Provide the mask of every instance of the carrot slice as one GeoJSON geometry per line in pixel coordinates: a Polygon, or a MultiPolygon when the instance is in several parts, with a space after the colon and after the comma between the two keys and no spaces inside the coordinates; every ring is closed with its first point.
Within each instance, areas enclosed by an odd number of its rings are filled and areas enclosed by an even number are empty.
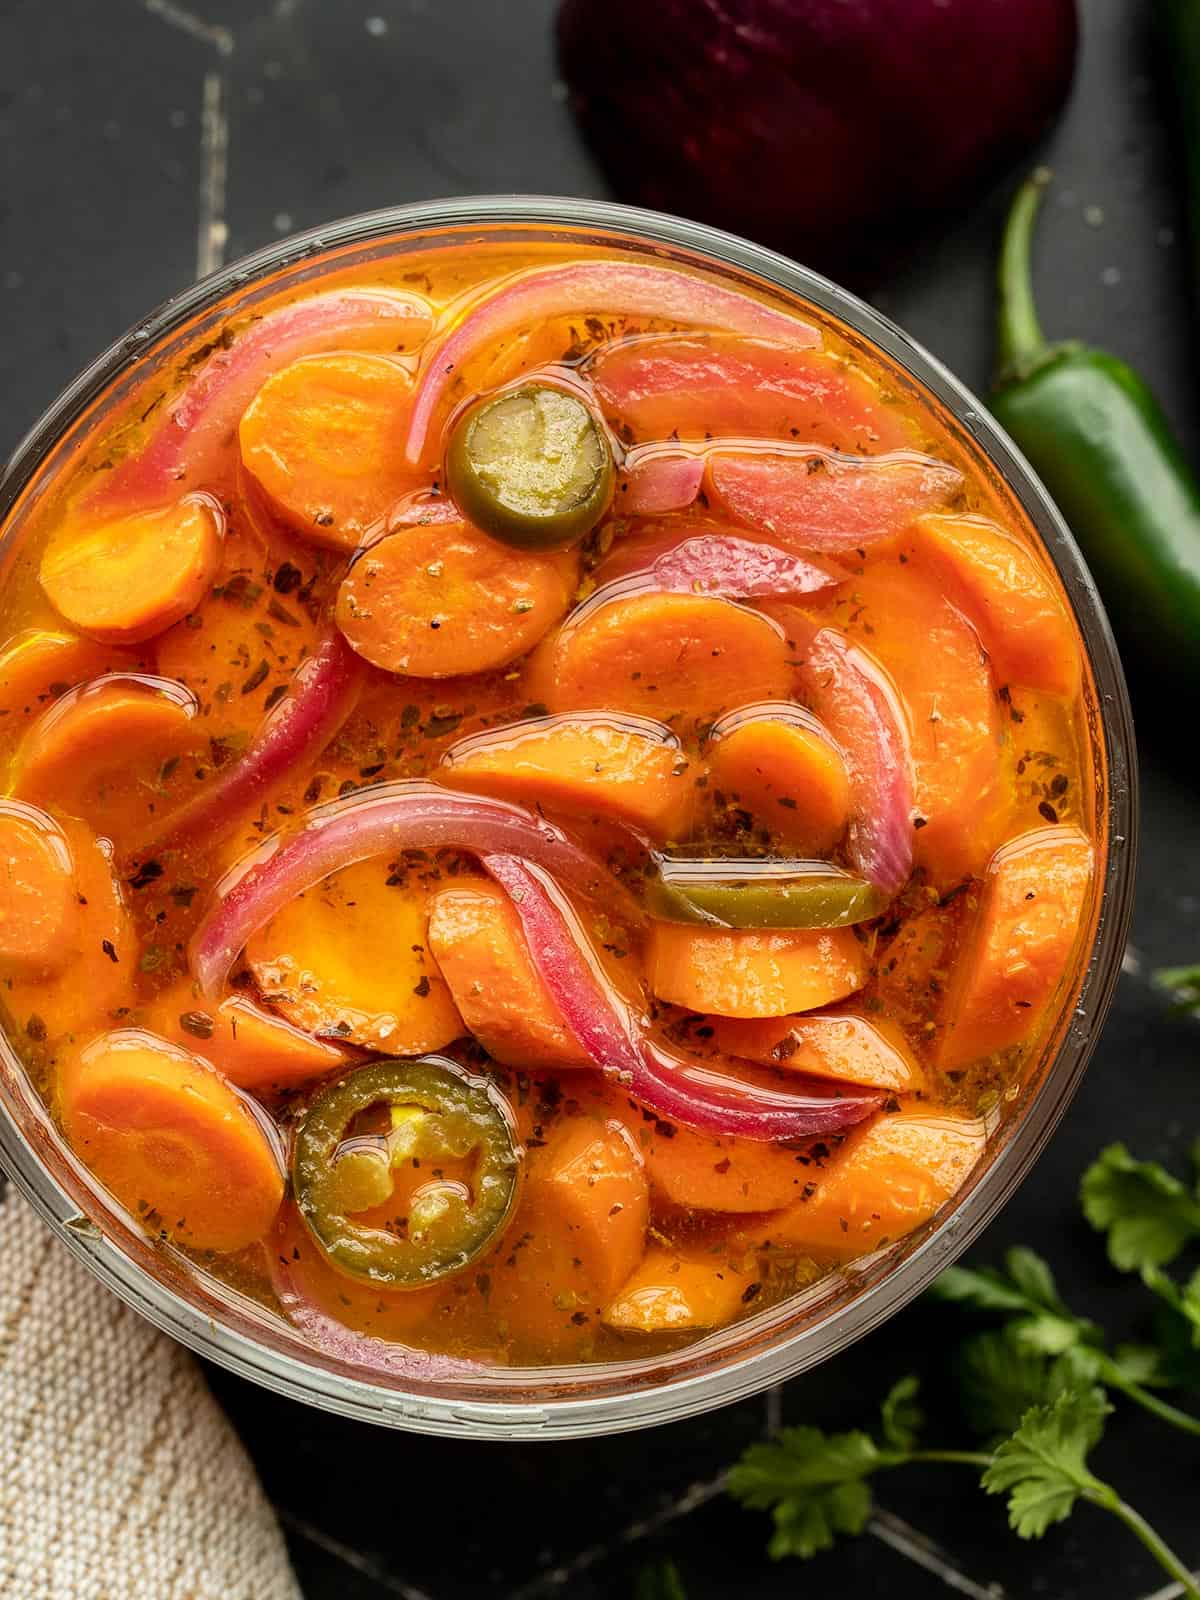
{"type": "Polygon", "coordinates": [[[91,637],[109,643],[132,644],[158,635],[194,610],[220,568],[226,516],[218,502],[205,492],[187,495],[173,505],[129,514],[114,519],[78,526],[71,520],[50,540],[40,560],[39,579],[47,598],[66,621],[91,637]]]}
{"type": "Polygon", "coordinates": [[[733,1137],[715,1137],[679,1125],[645,1122],[636,1132],[653,1190],[672,1205],[693,1210],[732,1213],[751,1213],[781,1209],[799,1198],[809,1180],[812,1162],[807,1152],[733,1137]]]}
{"type": "Polygon", "coordinates": [[[180,686],[162,678],[124,674],[105,676],[66,694],[27,729],[13,760],[12,793],[23,800],[85,817],[106,834],[143,828],[165,763],[198,746],[194,698],[180,686]]]}
{"type": "Polygon", "coordinates": [[[428,888],[413,874],[398,871],[383,858],[374,858],[337,873],[297,898],[251,939],[245,953],[265,1001],[301,1030],[366,1046],[390,1055],[413,1055],[440,1048],[464,1033],[464,1026],[434,959],[427,950],[428,888]]]}
{"type": "Polygon", "coordinates": [[[583,1356],[592,1344],[601,1307],[635,1268],[643,1250],[648,1217],[648,1188],[638,1151],[619,1123],[586,1116],[563,1123],[551,1133],[545,1146],[529,1152],[523,1196],[506,1238],[484,1265],[489,1281],[488,1315],[517,1359],[563,1359],[583,1356]]]}
{"type": "Polygon", "coordinates": [[[244,995],[231,995],[212,1010],[197,999],[189,982],[183,982],[159,995],[145,1018],[147,1028],[211,1062],[230,1083],[255,1092],[289,1088],[336,1071],[345,1064],[345,1054],[332,1043],[316,1038],[256,1005],[244,995]]]}
{"type": "Polygon", "coordinates": [[[925,1087],[924,1075],[900,1028],[884,1018],[873,1020],[849,1012],[773,1019],[716,1020],[714,1042],[723,1053],[779,1069],[874,1087],[897,1093],[914,1093],[925,1087]]]}
{"type": "Polygon", "coordinates": [[[30,628],[17,633],[0,650],[0,719],[7,719],[10,727],[18,721],[27,721],[41,712],[69,689],[84,681],[134,664],[133,659],[118,648],[105,646],[93,640],[39,628],[30,628]]]}
{"type": "Polygon", "coordinates": [[[283,1198],[284,1182],[277,1154],[253,1111],[207,1062],[147,1032],[121,1029],[94,1040],[63,1068],[59,1086],[61,1120],[72,1149],[119,1201],[149,1229],[199,1250],[239,1251],[262,1237],[271,1226],[283,1198]]]}
{"type": "Polygon", "coordinates": [[[746,1230],[747,1241],[800,1249],[831,1261],[847,1261],[905,1236],[927,1221],[960,1189],[982,1154],[987,1140],[984,1123],[946,1111],[904,1111],[880,1116],[850,1131],[839,1145],[827,1140],[823,1156],[814,1150],[808,1194],[778,1215],[746,1230]]]}
{"type": "Polygon", "coordinates": [[[655,1246],[602,1311],[603,1323],[617,1331],[643,1334],[666,1333],[718,1328],[733,1320],[746,1304],[745,1297],[752,1281],[750,1273],[730,1262],[720,1250],[705,1255],[689,1254],[655,1246]]]}
{"type": "Polygon", "coordinates": [[[601,600],[537,648],[526,669],[525,686],[530,699],[558,712],[604,707],[658,718],[676,728],[687,723],[707,724],[723,711],[751,700],[787,698],[791,681],[788,650],[781,627],[763,616],[726,600],[675,593],[643,592],[601,600]]]}
{"type": "Polygon", "coordinates": [[[999,685],[1017,684],[1069,698],[1077,694],[1080,680],[1080,650],[1068,610],[1049,575],[1021,543],[1000,528],[980,517],[927,516],[918,519],[912,531],[914,545],[941,579],[979,633],[999,685]]]}
{"type": "Polygon", "coordinates": [[[506,664],[530,650],[566,612],[576,585],[577,558],[568,553],[537,554],[508,548],[463,522],[403,527],[366,549],[350,568],[338,591],[334,617],[347,640],[360,655],[388,671],[416,677],[439,678],[486,671],[506,664]]]}
{"type": "Polygon", "coordinates": [[[607,345],[591,364],[588,371],[604,411],[640,440],[756,436],[795,439],[855,454],[901,448],[913,442],[911,425],[899,410],[883,402],[873,381],[832,352],[730,334],[713,333],[702,335],[648,335],[607,345]]]}
{"type": "Polygon", "coordinates": [[[529,806],[590,817],[602,816],[637,827],[661,840],[685,836],[694,807],[695,785],[693,765],[682,754],[677,737],[662,724],[639,718],[622,719],[596,714],[541,719],[496,733],[476,736],[453,747],[443,758],[437,777],[449,786],[499,797],[529,806]]]}
{"type": "Polygon", "coordinates": [[[521,923],[507,894],[491,881],[479,880],[442,889],[430,898],[428,944],[467,1028],[494,1059],[524,1070],[590,1068],[595,1064],[566,1027],[559,1008],[533,964],[521,923]]]}
{"type": "Polygon", "coordinates": [[[1044,1021],[1054,997],[1067,975],[1083,918],[1093,869],[1091,842],[1075,828],[1062,826],[1035,830],[1010,841],[998,851],[989,866],[974,918],[966,932],[946,1004],[946,1024],[938,1053],[939,1066],[949,1069],[996,1053],[1033,1036],[1044,1021]]]}
{"type": "Polygon", "coordinates": [[[415,484],[413,473],[403,462],[402,447],[413,379],[405,367],[383,355],[344,352],[304,357],[268,378],[244,413],[239,426],[240,459],[269,502],[275,514],[304,537],[335,548],[352,549],[404,491],[415,484]]]}
{"type": "Polygon", "coordinates": [[[868,971],[863,948],[850,928],[782,932],[721,929],[655,921],[651,927],[646,956],[646,978],[655,996],[695,1011],[731,1017],[776,1017],[829,1005],[864,985],[868,971]]]}
{"type": "Polygon", "coordinates": [[[868,562],[837,611],[848,635],[862,644],[889,674],[907,711],[917,818],[913,858],[940,891],[969,875],[981,872],[1005,832],[1011,797],[1003,780],[1002,711],[984,653],[975,632],[942,593],[939,582],[914,559],[895,547],[868,562]]]}
{"type": "Polygon", "coordinates": [[[745,808],[783,844],[803,855],[826,857],[847,827],[850,807],[850,784],[846,764],[841,752],[815,718],[785,705],[769,703],[740,710],[714,727],[708,753],[713,782],[730,803],[745,808]]]}
{"type": "Polygon", "coordinates": [[[946,992],[950,980],[964,909],[963,896],[956,896],[945,904],[935,902],[906,916],[895,933],[878,949],[871,998],[877,1009],[903,1028],[908,1036],[924,1044],[932,1040],[940,1024],[946,992]]]}
{"type": "Polygon", "coordinates": [[[414,1334],[435,1315],[446,1299],[447,1285],[393,1292],[355,1280],[335,1269],[298,1216],[292,1204],[282,1209],[276,1226],[264,1242],[264,1248],[279,1257],[292,1289],[307,1303],[344,1328],[395,1343],[410,1344],[414,1334]]]}
{"type": "Polygon", "coordinates": [[[41,810],[15,801],[0,801],[0,973],[40,977],[60,970],[76,949],[81,910],[78,904],[73,860],[69,846],[59,826],[41,810]]]}

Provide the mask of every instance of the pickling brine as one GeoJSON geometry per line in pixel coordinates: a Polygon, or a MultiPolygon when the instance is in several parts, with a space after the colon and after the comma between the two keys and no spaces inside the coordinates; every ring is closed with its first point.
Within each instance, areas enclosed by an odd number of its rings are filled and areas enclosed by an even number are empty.
{"type": "Polygon", "coordinates": [[[77,1159],[143,1230],[201,1270],[257,1297],[328,1355],[401,1375],[433,1354],[447,1371],[612,1360],[680,1345],[779,1302],[855,1258],[899,1244],[951,1206],[1058,1039],[1091,947],[1103,860],[1084,646],[1052,565],[1010,499],[924,394],[814,311],[781,296],[616,248],[443,242],[404,250],[258,300],[145,370],[17,513],[0,605],[0,737],[8,777],[0,810],[0,988],[9,1034],[77,1159]]]}

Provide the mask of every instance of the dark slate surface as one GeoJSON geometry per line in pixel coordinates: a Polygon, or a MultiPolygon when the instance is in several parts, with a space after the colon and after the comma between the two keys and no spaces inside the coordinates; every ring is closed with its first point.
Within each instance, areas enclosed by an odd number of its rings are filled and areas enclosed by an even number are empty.
{"type": "MultiPolygon", "coordinates": [[[[0,450],[7,449],[80,365],[202,266],[339,214],[419,197],[503,189],[603,194],[557,89],[549,40],[552,0],[203,0],[198,16],[164,0],[6,0],[0,8],[0,450]],[[219,181],[221,141],[229,146],[224,195],[219,181]]],[[[917,1306],[825,1370],[762,1399],[648,1434],[568,1445],[468,1446],[380,1432],[305,1410],[215,1371],[212,1377],[282,1514],[308,1600],[455,1599],[487,1593],[594,1600],[629,1594],[633,1574],[651,1555],[675,1553],[694,1597],[862,1593],[1124,1599],[1157,1591],[1161,1574],[1114,1523],[1086,1510],[1040,1545],[1024,1546],[1005,1532],[1002,1510],[955,1470],[898,1476],[880,1486],[883,1509],[867,1537],[801,1571],[762,1560],[765,1526],[720,1498],[717,1474],[774,1417],[847,1425],[900,1372],[941,1368],[948,1334],[940,1316],[917,1306]]],[[[1182,231],[1143,6],[1136,0],[1084,0],[1085,46],[1076,95],[1048,151],[1059,178],[1042,230],[1039,285],[1047,329],[1101,340],[1139,364],[1156,384],[1191,444],[1200,418],[1182,231]]],[[[1195,861],[1200,844],[1200,807],[1162,740],[1143,751],[1145,828],[1133,947],[1112,1015],[1085,1085],[1048,1154],[976,1252],[981,1260],[1022,1239],[1051,1255],[1068,1297],[1123,1333],[1136,1326],[1140,1295],[1107,1271],[1096,1239],[1077,1221],[1076,1178],[1097,1147],[1114,1137],[1179,1166],[1200,1122],[1195,1025],[1170,1018],[1145,976],[1156,965],[1200,954],[1195,861]]],[[[1003,198],[999,190],[939,236],[928,237],[872,298],[973,385],[986,384],[991,253],[1003,198]]],[[[1197,1450],[1137,1415],[1121,1415],[1097,1459],[1188,1558],[1199,1564],[1197,1450]]]]}

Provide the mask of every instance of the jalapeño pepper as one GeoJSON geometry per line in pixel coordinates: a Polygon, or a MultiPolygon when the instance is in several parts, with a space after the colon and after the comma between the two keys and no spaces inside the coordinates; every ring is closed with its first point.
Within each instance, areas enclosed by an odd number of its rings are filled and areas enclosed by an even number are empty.
{"type": "Polygon", "coordinates": [[[646,904],[651,914],[663,920],[741,929],[766,928],[795,930],[844,927],[876,917],[886,908],[887,898],[874,885],[825,862],[774,860],[706,860],[659,857],[656,875],[647,883],[646,904]]]}
{"type": "Polygon", "coordinates": [[[391,1290],[422,1287],[463,1269],[485,1249],[507,1221],[516,1197],[520,1153],[510,1111],[496,1088],[447,1060],[433,1057],[417,1061],[389,1060],[365,1065],[326,1088],[310,1107],[295,1137],[292,1171],[296,1205],[311,1234],[334,1265],[351,1276],[391,1290]]]}
{"type": "Polygon", "coordinates": [[[1200,488],[1158,402],[1140,377],[1122,360],[1077,341],[1047,343],[1037,320],[1031,282],[1030,255],[1035,220],[1049,174],[1038,172],[1018,192],[1007,221],[999,264],[998,373],[990,407],[1035,467],[1068,522],[1095,577],[1118,636],[1131,658],[1200,680],[1200,488]]]}

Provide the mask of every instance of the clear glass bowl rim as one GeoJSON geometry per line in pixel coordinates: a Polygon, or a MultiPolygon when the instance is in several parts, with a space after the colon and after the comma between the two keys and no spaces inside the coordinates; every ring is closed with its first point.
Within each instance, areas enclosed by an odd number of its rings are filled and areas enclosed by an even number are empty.
{"type": "Polygon", "coordinates": [[[818,1322],[743,1358],[672,1381],[599,1396],[543,1398],[486,1403],[420,1395],[337,1373],[271,1348],[205,1314],[106,1241],[47,1170],[9,1112],[0,1103],[0,1164],[71,1251],[121,1299],[200,1355],[279,1393],[346,1416],[420,1432],[481,1439],[565,1439],[622,1431],[678,1420],[742,1399],[828,1359],[903,1307],[972,1242],[1019,1185],[1045,1146],[1079,1084],[1115,991],[1132,911],[1137,824],[1136,746],[1124,675],[1100,597],[1071,534],[1028,462],[981,402],[932,355],[883,315],[826,278],[772,251],[699,223],[633,207],[571,197],[492,195],[413,203],[356,215],[283,239],[227,265],[166,302],[102,354],[69,385],[18,445],[0,477],[0,521],[66,431],[104,389],[161,339],[232,292],[285,268],[392,234],[502,225],[550,225],[565,230],[610,232],[708,257],[716,266],[749,272],[827,311],[880,350],[934,396],[970,435],[1028,515],[1053,560],[1072,603],[1092,662],[1108,776],[1108,859],[1094,946],[1076,1006],[1076,1025],[1067,1030],[1037,1092],[980,1181],[920,1245],[852,1300],[818,1322]]]}

